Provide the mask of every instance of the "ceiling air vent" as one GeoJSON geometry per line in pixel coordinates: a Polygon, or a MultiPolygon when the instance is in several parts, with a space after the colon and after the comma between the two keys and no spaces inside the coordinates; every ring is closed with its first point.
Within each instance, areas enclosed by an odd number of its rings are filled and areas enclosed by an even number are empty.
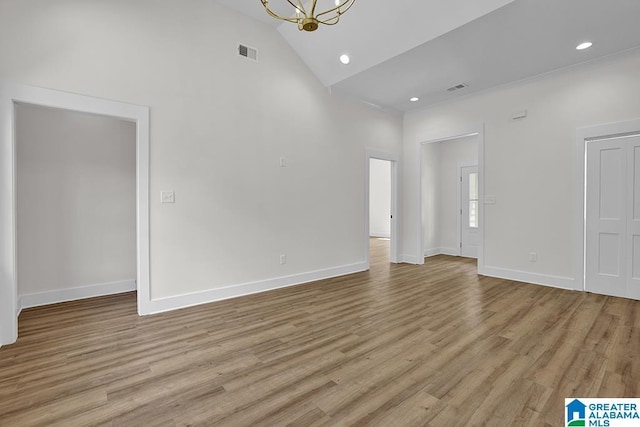
{"type": "Polygon", "coordinates": [[[256,61],[257,61],[257,50],[255,49],[239,43],[238,47],[238,51],[240,56],[256,61]]]}
{"type": "Polygon", "coordinates": [[[468,85],[463,83],[459,83],[461,84],[458,84],[448,88],[447,91],[451,92],[455,91],[468,87],[468,85]]]}

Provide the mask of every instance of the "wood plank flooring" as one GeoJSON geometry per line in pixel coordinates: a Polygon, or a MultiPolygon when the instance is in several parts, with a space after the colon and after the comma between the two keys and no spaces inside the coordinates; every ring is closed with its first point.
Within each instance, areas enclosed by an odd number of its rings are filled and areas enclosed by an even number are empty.
{"type": "Polygon", "coordinates": [[[20,318],[20,338],[16,344],[0,348],[0,426],[168,425],[263,426],[559,426],[563,423],[564,397],[640,397],[640,302],[477,276],[474,260],[442,256],[429,258],[424,266],[388,265],[388,241],[372,240],[371,271],[148,317],[138,317],[133,293],[24,310],[20,318]]]}

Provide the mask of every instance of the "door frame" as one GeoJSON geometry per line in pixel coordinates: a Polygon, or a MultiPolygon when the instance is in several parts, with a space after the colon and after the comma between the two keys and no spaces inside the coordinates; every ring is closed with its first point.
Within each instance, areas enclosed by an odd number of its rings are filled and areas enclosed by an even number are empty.
{"type": "MultiPolygon", "coordinates": [[[[457,212],[461,212],[458,216],[457,241],[458,239],[457,252],[457,256],[462,256],[462,249],[461,245],[462,241],[462,224],[463,224],[461,211],[462,209],[462,169],[469,167],[474,167],[478,168],[478,162],[464,161],[466,162],[458,162],[458,176],[459,178],[457,184],[457,212]]],[[[478,204],[480,207],[480,198],[478,204]]],[[[478,178],[479,176],[479,168],[478,170],[478,178]]]]}
{"type": "Polygon", "coordinates": [[[467,126],[436,132],[424,138],[418,143],[419,163],[418,186],[417,184],[419,205],[418,226],[417,228],[420,232],[418,247],[419,251],[417,261],[418,266],[424,264],[424,251],[425,229],[426,227],[424,219],[424,199],[422,178],[424,173],[424,146],[428,144],[448,141],[468,137],[477,137],[478,152],[477,161],[479,180],[479,217],[477,270],[478,274],[484,274],[484,228],[485,206],[484,202],[485,188],[485,176],[484,153],[485,149],[484,132],[484,123],[467,126]]]}
{"type": "Polygon", "coordinates": [[[365,255],[366,269],[368,270],[370,266],[370,215],[369,211],[370,207],[370,159],[390,161],[391,179],[391,183],[390,208],[391,212],[390,229],[390,263],[399,263],[398,250],[399,245],[398,238],[398,223],[399,219],[398,206],[398,190],[399,184],[398,180],[399,172],[399,155],[395,153],[383,151],[375,149],[367,148],[365,158],[365,249],[365,255]]]}
{"type": "Polygon", "coordinates": [[[21,309],[18,298],[17,282],[16,235],[16,205],[15,104],[20,103],[112,117],[136,123],[136,195],[137,285],[138,311],[140,315],[149,313],[150,298],[149,217],[149,107],[136,105],[19,84],[0,82],[0,346],[16,342],[18,335],[18,316],[21,309]]]}
{"type": "Polygon", "coordinates": [[[640,134],[640,119],[590,126],[576,129],[576,160],[575,215],[576,219],[575,240],[575,279],[574,290],[581,291],[586,291],[586,199],[586,157],[587,151],[585,145],[592,141],[605,139],[609,138],[640,134]]]}

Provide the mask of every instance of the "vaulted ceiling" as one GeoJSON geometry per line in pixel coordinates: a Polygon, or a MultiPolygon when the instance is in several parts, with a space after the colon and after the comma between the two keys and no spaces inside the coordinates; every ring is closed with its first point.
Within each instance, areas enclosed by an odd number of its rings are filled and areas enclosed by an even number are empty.
{"type": "MultiPolygon", "coordinates": [[[[320,80],[334,92],[394,112],[403,112],[425,107],[469,94],[589,61],[640,46],[640,0],[358,0],[337,26],[322,26],[314,33],[300,32],[295,25],[273,19],[267,15],[259,0],[218,0],[219,2],[275,27],[320,80]],[[345,52],[352,59],[349,65],[342,65],[337,58],[345,52]],[[579,51],[574,48],[583,41],[594,42],[591,48],[579,51]],[[451,92],[446,89],[459,84],[467,86],[451,92]],[[419,97],[417,102],[408,101],[412,97],[419,97]]],[[[272,5],[286,0],[270,0],[272,5]]]]}

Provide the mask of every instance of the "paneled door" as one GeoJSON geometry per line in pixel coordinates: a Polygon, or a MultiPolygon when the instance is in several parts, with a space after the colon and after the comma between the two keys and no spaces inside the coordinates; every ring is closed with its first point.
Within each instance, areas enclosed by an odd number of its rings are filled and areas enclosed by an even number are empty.
{"type": "Polygon", "coordinates": [[[621,297],[640,299],[640,136],[632,136],[593,141],[587,143],[586,237],[586,276],[585,289],[590,292],[621,297]]]}

